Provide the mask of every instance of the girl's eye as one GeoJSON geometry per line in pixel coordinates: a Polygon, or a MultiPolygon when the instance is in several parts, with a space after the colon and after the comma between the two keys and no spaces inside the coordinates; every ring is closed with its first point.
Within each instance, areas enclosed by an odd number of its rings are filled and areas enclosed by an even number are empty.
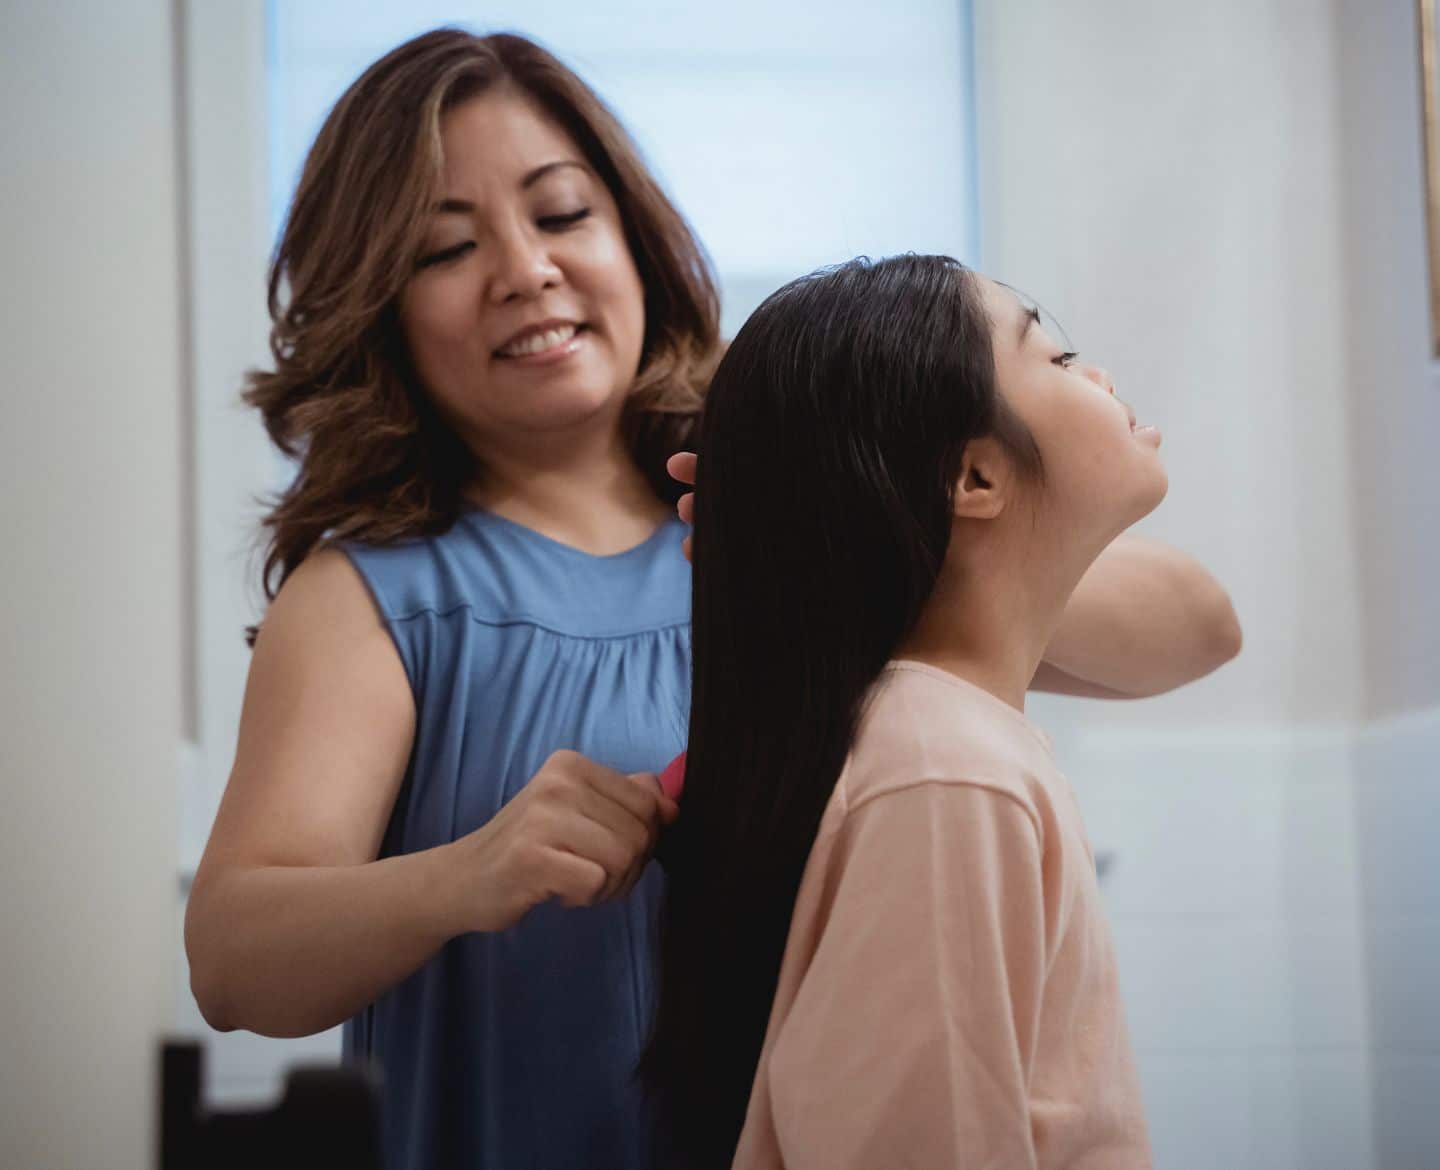
{"type": "Polygon", "coordinates": [[[474,249],[475,245],[474,241],[466,241],[422,257],[417,263],[416,268],[424,268],[448,262],[456,259],[474,249]]]}
{"type": "Polygon", "coordinates": [[[591,209],[587,207],[565,215],[542,217],[537,221],[540,226],[548,230],[561,230],[574,225],[588,217],[591,213],[591,209]]]}
{"type": "Polygon", "coordinates": [[[1063,368],[1069,368],[1079,355],[1075,352],[1064,352],[1053,359],[1053,362],[1063,368]]]}

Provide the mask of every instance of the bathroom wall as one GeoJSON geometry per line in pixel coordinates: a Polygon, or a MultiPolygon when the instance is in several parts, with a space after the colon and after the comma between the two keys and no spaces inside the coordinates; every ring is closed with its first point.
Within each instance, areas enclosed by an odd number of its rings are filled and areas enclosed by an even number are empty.
{"type": "Polygon", "coordinates": [[[1105,883],[1160,1166],[1425,1168],[1440,1164],[1436,1074],[1437,876],[1422,837],[1440,805],[1435,525],[1440,392],[1426,349],[1414,3],[1409,0],[1321,3],[1281,0],[1155,6],[1131,0],[1010,0],[979,5],[982,266],[1034,295],[1064,323],[1075,346],[1113,370],[1122,394],[1165,432],[1171,496],[1141,530],[1197,554],[1229,586],[1246,631],[1244,655],[1211,678],[1171,696],[1128,705],[1037,701],[1032,713],[1055,729],[1098,849],[1112,855],[1105,883]]]}
{"type": "Polygon", "coordinates": [[[177,171],[171,5],[165,0],[133,0],[125,5],[7,4],[0,46],[0,104],[5,116],[0,311],[0,550],[0,777],[0,886],[0,1165],[31,1170],[154,1167],[158,1042],[171,1023],[171,949],[178,831],[176,753],[180,732],[181,305],[178,284],[177,171]]]}

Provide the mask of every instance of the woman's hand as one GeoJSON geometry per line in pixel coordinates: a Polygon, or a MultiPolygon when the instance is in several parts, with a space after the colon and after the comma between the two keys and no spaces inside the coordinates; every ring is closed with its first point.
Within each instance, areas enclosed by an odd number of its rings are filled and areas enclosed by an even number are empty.
{"type": "Polygon", "coordinates": [[[528,783],[484,826],[453,843],[452,870],[459,883],[451,887],[458,901],[455,920],[465,931],[497,931],[513,926],[533,907],[554,898],[571,907],[587,906],[626,895],[638,881],[652,853],[661,827],[674,821],[679,807],[662,793],[654,774],[623,775],[568,750],[554,753],[528,783]]]}
{"type": "MultiPolygon", "coordinates": [[[[679,452],[669,458],[666,467],[668,474],[677,481],[693,486],[696,481],[696,471],[698,463],[698,455],[688,452],[679,452]]],[[[677,505],[677,512],[681,520],[688,524],[694,524],[694,491],[683,494],[677,505]]],[[[692,557],[692,537],[687,536],[683,543],[683,550],[688,560],[692,557]]]]}

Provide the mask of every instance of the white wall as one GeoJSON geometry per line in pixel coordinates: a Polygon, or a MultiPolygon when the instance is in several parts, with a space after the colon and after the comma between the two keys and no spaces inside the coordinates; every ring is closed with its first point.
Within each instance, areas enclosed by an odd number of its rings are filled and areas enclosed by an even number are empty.
{"type": "Polygon", "coordinates": [[[1340,175],[1347,216],[1346,262],[1347,324],[1352,343],[1346,372],[1355,504],[1365,519],[1357,534],[1363,623],[1367,714],[1379,717],[1440,707],[1440,622],[1437,618],[1436,583],[1440,578],[1440,542],[1435,511],[1440,502],[1440,365],[1430,359],[1427,269],[1425,251],[1416,5],[1412,0],[1339,0],[1341,87],[1340,115],[1345,147],[1340,175]]]}
{"type": "Polygon", "coordinates": [[[124,6],[7,4],[0,50],[5,195],[0,223],[0,354],[0,545],[5,617],[0,635],[0,753],[5,806],[0,814],[0,989],[0,1165],[28,1170],[153,1167],[158,1040],[168,1024],[176,862],[176,747],[179,737],[180,362],[171,13],[166,0],[132,0],[124,6]]]}
{"type": "Polygon", "coordinates": [[[1350,719],[1360,707],[1357,579],[1343,401],[1345,351],[1336,118],[1335,31],[1330,6],[1309,0],[1224,0],[1203,4],[1154,4],[1137,0],[1017,0],[980,6],[982,266],[1035,296],[1061,320],[1078,349],[1112,369],[1122,395],[1165,433],[1164,455],[1172,477],[1171,495],[1141,530],[1175,541],[1215,568],[1231,590],[1247,634],[1246,652],[1221,677],[1141,708],[1105,710],[1107,721],[1269,724],[1350,719]]]}
{"type": "Polygon", "coordinates": [[[1366,520],[1357,535],[1365,638],[1366,707],[1370,720],[1355,751],[1356,815],[1373,1049],[1377,1164],[1387,1170],[1426,1170],[1440,1163],[1440,1033],[1440,869],[1435,860],[1434,833],[1440,822],[1440,557],[1436,510],[1440,503],[1440,365],[1429,359],[1417,30],[1413,3],[1340,0],[1342,177],[1347,223],[1346,285],[1351,345],[1347,368],[1355,500],[1366,520]]]}
{"type": "Polygon", "coordinates": [[[1435,986],[1440,985],[1440,891],[1424,830],[1440,813],[1439,620],[1433,598],[1440,543],[1434,539],[1440,394],[1426,365],[1413,0],[1227,0],[1186,6],[1126,0],[994,0],[979,6],[982,267],[1034,295],[1061,319],[1079,349],[1111,366],[1124,396],[1165,431],[1171,496],[1142,530],[1194,552],[1230,587],[1247,634],[1241,659],[1177,695],[1132,705],[1036,703],[1035,715],[1055,730],[1097,847],[1115,858],[1105,883],[1159,1166],[1426,1169],[1440,1164],[1435,986]]]}

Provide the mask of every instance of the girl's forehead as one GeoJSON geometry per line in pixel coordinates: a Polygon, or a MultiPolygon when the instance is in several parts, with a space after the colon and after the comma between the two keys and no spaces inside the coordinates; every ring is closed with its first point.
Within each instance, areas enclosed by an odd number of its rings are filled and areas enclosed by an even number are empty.
{"type": "Polygon", "coordinates": [[[1018,327],[1031,310],[1012,290],[979,273],[974,273],[980,284],[982,302],[990,320],[993,331],[1002,332],[1009,326],[1018,327]]]}

